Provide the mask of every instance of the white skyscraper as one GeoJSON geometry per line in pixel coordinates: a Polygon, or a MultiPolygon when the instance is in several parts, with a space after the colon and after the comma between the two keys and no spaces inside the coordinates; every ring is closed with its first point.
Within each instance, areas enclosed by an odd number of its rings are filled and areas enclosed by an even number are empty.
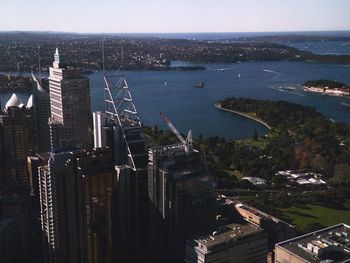
{"type": "Polygon", "coordinates": [[[71,147],[80,146],[90,146],[92,142],[91,125],[90,93],[89,86],[89,79],[81,76],[80,71],[76,69],[70,69],[63,64],[59,54],[58,49],[57,48],[54,57],[53,67],[50,67],[49,83],[50,93],[51,121],[52,127],[55,126],[51,131],[53,147],[58,147],[67,146],[71,147]],[[58,127],[63,131],[54,134],[58,127]]]}

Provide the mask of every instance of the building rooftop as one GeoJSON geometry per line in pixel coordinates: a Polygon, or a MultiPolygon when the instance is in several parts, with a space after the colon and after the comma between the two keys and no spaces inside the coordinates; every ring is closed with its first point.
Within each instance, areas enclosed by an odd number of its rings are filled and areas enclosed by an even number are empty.
{"type": "Polygon", "coordinates": [[[10,107],[19,107],[19,106],[21,103],[19,99],[15,93],[13,93],[11,97],[7,102],[5,106],[6,109],[10,107]]]}
{"type": "Polygon", "coordinates": [[[339,224],[337,225],[326,228],[301,236],[276,244],[276,248],[278,247],[288,251],[293,254],[311,263],[335,263],[350,262],[350,226],[343,224],[339,224]]]}
{"type": "Polygon", "coordinates": [[[277,223],[279,223],[281,222],[290,226],[293,227],[293,226],[282,220],[264,212],[257,209],[253,207],[249,206],[245,204],[239,203],[238,203],[235,205],[236,209],[242,209],[255,215],[261,218],[268,219],[266,220],[271,220],[277,223]]]}
{"type": "Polygon", "coordinates": [[[228,244],[236,242],[243,238],[257,233],[263,231],[260,227],[254,225],[249,223],[245,224],[237,224],[233,223],[233,224],[226,225],[219,228],[210,235],[194,240],[197,244],[197,249],[201,250],[203,253],[207,253],[213,250],[218,248],[218,246],[224,246],[228,244]]]}

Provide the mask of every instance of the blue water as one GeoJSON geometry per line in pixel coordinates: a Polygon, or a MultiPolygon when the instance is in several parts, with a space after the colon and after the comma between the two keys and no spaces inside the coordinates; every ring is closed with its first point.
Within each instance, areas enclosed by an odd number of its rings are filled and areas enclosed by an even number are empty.
{"type": "Polygon", "coordinates": [[[294,42],[282,43],[293,47],[294,47],[301,50],[309,51],[316,54],[320,54],[324,55],[325,54],[346,55],[350,54],[350,41],[323,41],[319,42],[294,42]]]}
{"type": "MultiPolygon", "coordinates": [[[[259,134],[263,134],[267,131],[264,126],[249,119],[216,109],[213,105],[217,101],[229,97],[245,97],[261,99],[286,100],[312,106],[325,115],[327,118],[350,123],[350,109],[342,107],[340,103],[346,99],[303,93],[299,87],[305,80],[326,78],[336,80],[350,84],[350,65],[336,65],[312,63],[284,62],[253,62],[251,63],[229,64],[215,64],[205,65],[208,69],[204,71],[131,71],[125,72],[134,100],[142,122],[148,125],[156,124],[165,129],[166,127],[159,116],[159,112],[164,112],[181,132],[186,133],[191,128],[195,136],[213,136],[217,135],[235,139],[251,137],[255,128],[259,134]],[[205,88],[198,88],[192,87],[201,80],[205,82],[205,88]],[[289,92],[283,87],[295,87],[297,91],[289,92]],[[226,69],[218,72],[217,69],[226,69]]],[[[104,106],[103,100],[104,96],[102,72],[99,71],[89,75],[91,92],[92,110],[103,110],[104,106]]],[[[12,94],[4,93],[0,95],[3,106],[12,94]]],[[[28,94],[19,93],[21,98],[25,104],[28,94]]],[[[172,65],[182,65],[184,62],[176,62],[172,65]]]]}
{"type": "MultiPolygon", "coordinates": [[[[248,119],[218,110],[212,106],[217,100],[236,96],[262,99],[285,100],[315,107],[327,117],[339,121],[344,121],[350,123],[350,109],[343,108],[339,103],[345,99],[308,94],[299,91],[290,93],[279,90],[279,87],[293,86],[298,89],[305,80],[325,78],[335,79],[350,84],[350,67],[339,65],[281,62],[256,62],[254,63],[228,64],[223,65],[217,64],[206,65],[209,70],[203,71],[185,72],[171,71],[167,72],[145,71],[132,71],[126,73],[130,88],[133,94],[136,106],[142,121],[147,124],[152,125],[156,124],[165,128],[158,113],[163,111],[182,132],[192,129],[195,135],[213,136],[218,135],[230,138],[241,138],[250,137],[256,128],[259,134],[266,132],[266,128],[248,119]],[[204,81],[206,86],[202,89],[192,87],[199,81],[204,81]],[[221,68],[225,68],[225,71],[216,71],[221,68]]],[[[95,111],[103,108],[102,72],[97,72],[90,76],[92,107],[95,111]]]]}
{"type": "Polygon", "coordinates": [[[214,33],[210,32],[194,33],[147,33],[125,34],[111,34],[114,35],[134,37],[147,37],[147,36],[164,38],[177,39],[205,40],[224,40],[241,37],[251,37],[268,36],[291,35],[308,35],[331,36],[350,36],[350,31],[301,31],[293,32],[287,31],[289,32],[220,32],[214,33]]]}

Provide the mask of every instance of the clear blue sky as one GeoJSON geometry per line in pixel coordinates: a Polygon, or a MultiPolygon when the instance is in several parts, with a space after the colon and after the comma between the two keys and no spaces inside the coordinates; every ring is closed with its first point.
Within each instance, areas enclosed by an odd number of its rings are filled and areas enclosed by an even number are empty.
{"type": "Polygon", "coordinates": [[[0,31],[19,30],[89,32],[113,32],[117,33],[124,32],[248,32],[271,31],[308,31],[331,30],[350,30],[350,0],[3,0],[0,6],[0,31]]]}

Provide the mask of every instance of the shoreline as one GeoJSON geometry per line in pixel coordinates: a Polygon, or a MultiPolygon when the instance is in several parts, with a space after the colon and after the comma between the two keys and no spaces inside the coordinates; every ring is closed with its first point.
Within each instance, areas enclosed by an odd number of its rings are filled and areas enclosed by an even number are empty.
{"type": "Polygon", "coordinates": [[[350,99],[350,95],[348,94],[342,94],[343,91],[335,88],[320,87],[322,86],[316,87],[302,86],[303,91],[312,94],[318,94],[326,96],[336,97],[341,98],[350,99]]]}
{"type": "Polygon", "coordinates": [[[253,120],[257,122],[258,122],[263,125],[270,130],[272,129],[271,126],[270,126],[265,122],[257,118],[251,116],[245,113],[233,110],[231,110],[221,107],[222,106],[218,103],[215,103],[214,106],[218,109],[229,112],[245,117],[253,120]]]}

